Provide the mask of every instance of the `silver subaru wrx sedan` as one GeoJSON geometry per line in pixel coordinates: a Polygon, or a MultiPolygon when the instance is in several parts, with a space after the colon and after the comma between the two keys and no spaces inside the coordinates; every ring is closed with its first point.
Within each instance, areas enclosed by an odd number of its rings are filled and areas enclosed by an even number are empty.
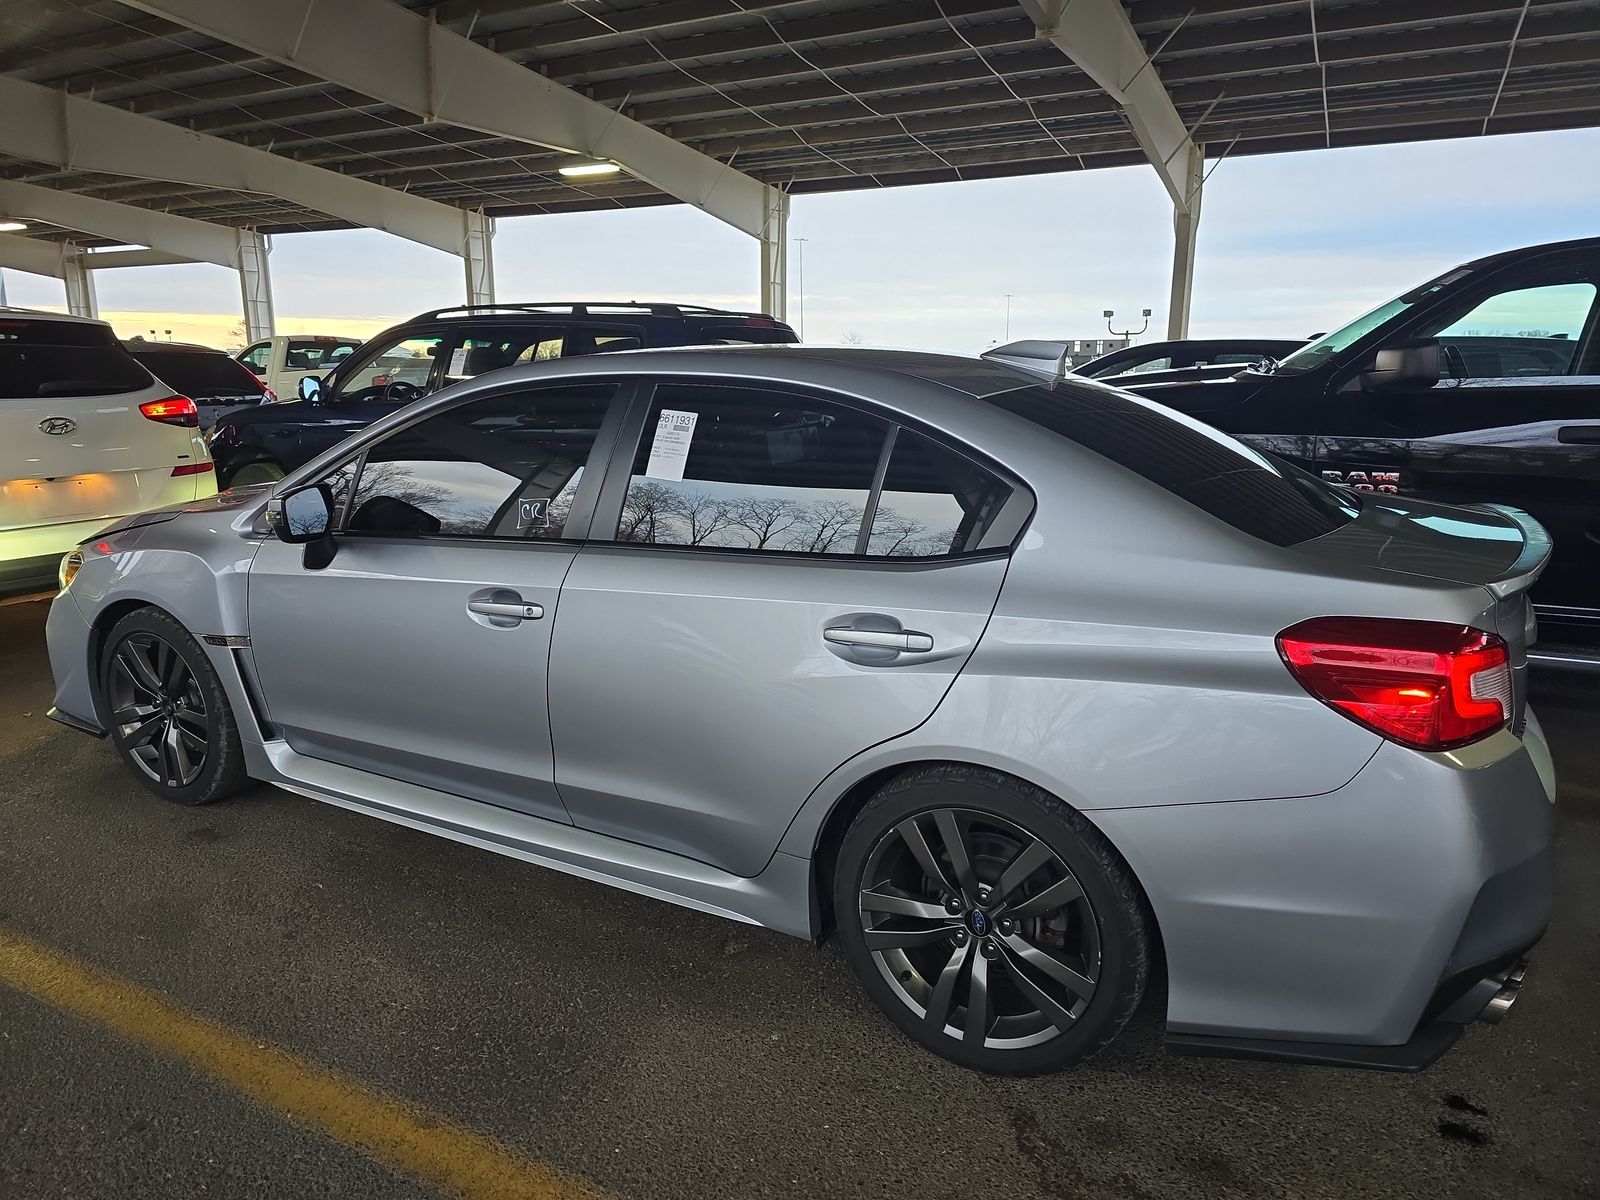
{"type": "Polygon", "coordinates": [[[1052,383],[993,362],[926,354],[798,346],[619,353],[505,369],[442,391],[364,430],[274,486],[124,519],[69,556],[48,626],[58,720],[104,736],[152,793],[183,805],[215,801],[256,780],[492,851],[806,938],[835,930],[862,984],[895,1024],[930,1050],[975,1069],[1019,1075],[1062,1068],[1105,1047],[1133,1014],[1161,962],[1169,1046],[1180,1051],[1417,1070],[1448,1049],[1466,1023],[1507,1010],[1550,910],[1554,779],[1544,737],[1525,700],[1530,586],[1550,552],[1543,529],[1515,509],[1447,507],[1337,489],[1160,406],[1073,376],[1052,383]]]}

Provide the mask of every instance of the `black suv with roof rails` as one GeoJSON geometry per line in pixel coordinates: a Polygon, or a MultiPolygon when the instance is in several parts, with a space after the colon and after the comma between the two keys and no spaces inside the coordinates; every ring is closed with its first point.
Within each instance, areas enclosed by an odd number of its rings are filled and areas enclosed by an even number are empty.
{"type": "Polygon", "coordinates": [[[459,306],[421,314],[367,341],[324,378],[302,378],[299,399],[231,413],[219,420],[208,440],[221,487],[271,482],[374,421],[417,398],[448,385],[501,368],[534,361],[643,348],[701,345],[794,343],[799,340],[790,326],[768,315],[668,303],[612,302],[548,302],[459,306]]]}
{"type": "Polygon", "coordinates": [[[1457,504],[1496,503],[1526,510],[1548,530],[1554,547],[1547,568],[1531,592],[1541,637],[1536,659],[1594,666],[1600,657],[1600,237],[1516,249],[1455,267],[1279,360],[1247,368],[1229,377],[1196,382],[1114,381],[1120,387],[1195,417],[1262,449],[1272,451],[1381,507],[1386,493],[1457,504]]]}

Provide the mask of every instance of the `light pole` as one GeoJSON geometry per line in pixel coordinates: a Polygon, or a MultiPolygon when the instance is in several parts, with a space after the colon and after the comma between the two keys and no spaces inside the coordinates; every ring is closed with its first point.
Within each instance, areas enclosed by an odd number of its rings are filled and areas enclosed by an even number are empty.
{"type": "Polygon", "coordinates": [[[1005,294],[1005,300],[1006,304],[1005,311],[1004,341],[1009,343],[1009,328],[1011,309],[1012,294],[1005,294]]]}
{"type": "Polygon", "coordinates": [[[797,289],[798,335],[803,341],[804,335],[804,295],[803,272],[803,246],[808,239],[801,237],[795,239],[796,249],[796,281],[797,289]]]}
{"type": "Polygon", "coordinates": [[[1146,308],[1140,311],[1144,322],[1137,331],[1131,330],[1118,331],[1111,326],[1111,320],[1115,315],[1114,310],[1103,310],[1103,317],[1107,320],[1108,331],[1114,336],[1128,339],[1131,345],[1132,339],[1143,334],[1148,329],[1149,319],[1153,310],[1146,308]]]}

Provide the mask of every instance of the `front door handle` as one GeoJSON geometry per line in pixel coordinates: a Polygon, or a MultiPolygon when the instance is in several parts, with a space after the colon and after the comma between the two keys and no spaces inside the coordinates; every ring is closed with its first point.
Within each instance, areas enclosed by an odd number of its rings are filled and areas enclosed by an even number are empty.
{"type": "Polygon", "coordinates": [[[931,652],[935,646],[931,635],[915,631],[894,631],[859,629],[849,626],[827,627],[823,632],[824,640],[841,645],[888,649],[904,652],[931,652]]]}
{"type": "Polygon", "coordinates": [[[541,619],[544,615],[543,607],[538,604],[471,599],[467,603],[468,611],[479,615],[516,621],[541,619]]]}

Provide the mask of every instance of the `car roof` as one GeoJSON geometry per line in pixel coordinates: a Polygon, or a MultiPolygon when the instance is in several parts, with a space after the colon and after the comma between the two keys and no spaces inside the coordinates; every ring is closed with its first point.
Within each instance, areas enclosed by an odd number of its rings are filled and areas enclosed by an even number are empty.
{"type": "Polygon", "coordinates": [[[1480,269],[1527,256],[1541,255],[1546,253],[1569,252],[1600,249],[1600,236],[1540,244],[1503,251],[1460,264],[1460,268],[1480,269]]]}
{"type": "Polygon", "coordinates": [[[146,352],[168,352],[221,355],[225,357],[232,357],[225,351],[200,344],[156,341],[152,341],[139,337],[122,340],[123,347],[131,353],[146,352]]]}
{"type": "Polygon", "coordinates": [[[0,306],[0,314],[9,319],[29,319],[93,325],[109,327],[109,322],[95,318],[80,317],[73,315],[13,306],[0,306]]]}
{"type": "Polygon", "coordinates": [[[771,321],[776,325],[786,324],[768,314],[670,302],[641,301],[560,300],[529,302],[498,302],[481,305],[459,305],[421,313],[404,323],[429,320],[463,320],[488,317],[543,316],[607,317],[630,316],[676,318],[722,318],[771,321]]]}
{"type": "MultiPolygon", "coordinates": [[[[764,344],[760,345],[664,347],[614,352],[551,360],[508,370],[544,374],[596,375],[704,372],[713,376],[754,376],[779,382],[814,383],[815,368],[847,368],[887,373],[941,385],[977,398],[994,395],[1042,383],[1039,377],[1006,365],[974,357],[925,351],[804,344],[764,344]]],[[[1078,378],[1069,382],[1089,383],[1078,378]]]]}

